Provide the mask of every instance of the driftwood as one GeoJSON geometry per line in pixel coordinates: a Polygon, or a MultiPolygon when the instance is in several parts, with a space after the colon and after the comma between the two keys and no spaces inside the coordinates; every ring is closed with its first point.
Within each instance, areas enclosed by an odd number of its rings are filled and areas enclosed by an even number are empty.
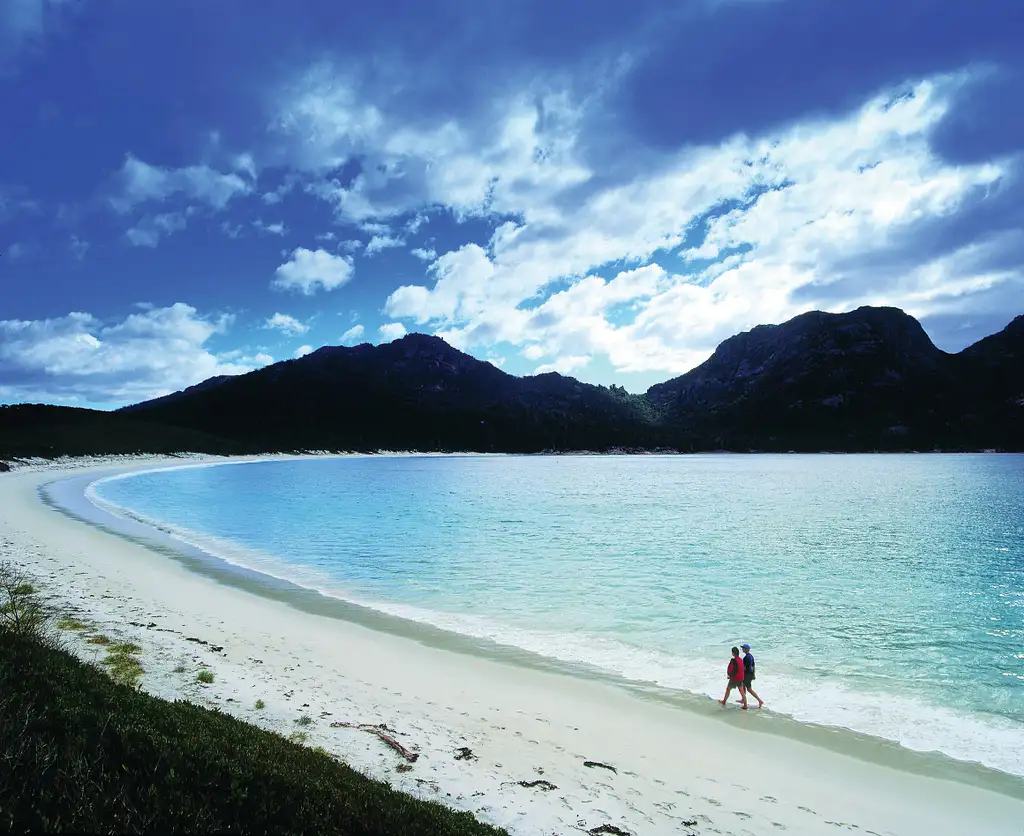
{"type": "Polygon", "coordinates": [[[416,762],[420,754],[410,751],[387,732],[391,730],[384,724],[377,725],[365,724],[358,724],[343,722],[334,722],[329,725],[335,728],[351,728],[368,732],[376,736],[411,763],[416,762]]]}
{"type": "Polygon", "coordinates": [[[599,762],[593,761],[584,761],[584,766],[591,768],[601,768],[609,770],[612,772],[617,774],[617,769],[610,765],[599,762]]]}
{"type": "Polygon", "coordinates": [[[476,760],[477,756],[473,753],[471,749],[467,747],[460,747],[456,752],[454,756],[455,760],[476,760]]]}
{"type": "Polygon", "coordinates": [[[611,834],[614,836],[633,836],[630,832],[619,828],[614,825],[609,824],[605,824],[592,828],[586,832],[595,836],[599,836],[599,834],[611,834]]]}

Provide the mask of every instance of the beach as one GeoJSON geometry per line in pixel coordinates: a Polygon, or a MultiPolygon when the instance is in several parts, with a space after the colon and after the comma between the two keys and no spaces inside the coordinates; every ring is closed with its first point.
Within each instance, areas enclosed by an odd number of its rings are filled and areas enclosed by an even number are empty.
{"type": "MultiPolygon", "coordinates": [[[[63,514],[41,501],[39,487],[56,479],[182,464],[182,459],[152,458],[30,466],[0,475],[0,558],[24,568],[58,611],[69,613],[108,636],[141,646],[142,689],[157,696],[208,705],[287,736],[298,732],[354,767],[418,796],[438,799],[519,834],[606,833],[828,834],[843,831],[883,834],[1020,833],[1024,814],[1024,781],[964,765],[930,768],[933,762],[835,733],[799,736],[766,732],[753,712],[681,705],[645,697],[609,683],[516,663],[515,659],[459,652],[429,631],[390,632],[300,607],[227,579],[193,571],[167,554],[63,514]],[[411,756],[359,725],[376,727],[411,756]],[[211,684],[197,682],[200,669],[213,673],[211,684]]],[[[85,660],[97,659],[98,651],[77,632],[64,632],[66,645],[85,660]]]]}

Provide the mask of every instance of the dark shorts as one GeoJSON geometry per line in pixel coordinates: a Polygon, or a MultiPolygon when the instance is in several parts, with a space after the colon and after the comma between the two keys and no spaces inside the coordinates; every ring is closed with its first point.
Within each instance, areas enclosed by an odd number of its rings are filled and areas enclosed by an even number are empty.
{"type": "Polygon", "coordinates": [[[744,685],[744,687],[749,689],[752,685],[754,679],[752,676],[751,678],[745,679],[742,684],[744,685]]]}
{"type": "Polygon", "coordinates": [[[741,687],[745,687],[745,682],[737,680],[729,680],[729,686],[737,688],[741,687]]]}

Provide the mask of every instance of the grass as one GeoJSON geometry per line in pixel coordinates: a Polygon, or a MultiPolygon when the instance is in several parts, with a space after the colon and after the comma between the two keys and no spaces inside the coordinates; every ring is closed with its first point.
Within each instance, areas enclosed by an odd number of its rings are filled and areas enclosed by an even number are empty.
{"type": "Polygon", "coordinates": [[[308,741],[309,737],[308,733],[301,731],[291,733],[288,737],[288,740],[298,744],[303,744],[308,741]]]}
{"type": "MultiPolygon", "coordinates": [[[[19,832],[208,832],[428,836],[499,836],[506,832],[480,823],[472,815],[409,796],[365,776],[328,756],[217,711],[182,701],[164,701],[122,684],[65,652],[27,635],[0,629],[0,830],[19,832]]],[[[119,644],[109,649],[128,657],[131,645],[119,644]]]]}
{"type": "Polygon", "coordinates": [[[185,673],[187,669],[184,665],[179,665],[174,668],[173,672],[177,674],[181,674],[185,673]]]}
{"type": "Polygon", "coordinates": [[[72,616],[66,615],[61,618],[57,623],[57,627],[62,630],[79,631],[84,631],[89,629],[89,625],[83,622],[78,620],[72,616]]]}
{"type": "Polygon", "coordinates": [[[301,726],[307,726],[312,724],[313,720],[308,715],[304,715],[299,718],[295,720],[295,723],[301,726]]]}
{"type": "Polygon", "coordinates": [[[265,707],[265,702],[261,699],[257,699],[255,703],[255,710],[263,710],[265,707]]]}
{"type": "Polygon", "coordinates": [[[210,684],[214,682],[214,674],[207,670],[200,670],[197,676],[197,681],[204,684],[210,684]]]}
{"type": "Polygon", "coordinates": [[[144,671],[138,656],[142,648],[131,642],[108,645],[107,655],[102,663],[107,669],[110,675],[116,682],[128,686],[136,686],[143,675],[144,671]]]}
{"type": "Polygon", "coordinates": [[[92,635],[86,639],[87,643],[104,646],[110,645],[110,639],[103,635],[92,635]]]}

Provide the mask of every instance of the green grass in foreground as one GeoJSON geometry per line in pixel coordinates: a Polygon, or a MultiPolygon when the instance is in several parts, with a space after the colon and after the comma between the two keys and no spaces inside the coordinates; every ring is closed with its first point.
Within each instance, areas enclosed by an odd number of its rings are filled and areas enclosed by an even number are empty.
{"type": "MultiPolygon", "coordinates": [[[[470,814],[455,812],[437,803],[418,800],[362,775],[321,752],[308,749],[222,713],[180,701],[170,703],[145,694],[32,637],[0,629],[0,830],[64,832],[214,832],[373,835],[394,834],[501,834],[505,832],[477,822],[470,814]]],[[[120,646],[121,656],[132,657],[131,647],[120,646]]]]}

